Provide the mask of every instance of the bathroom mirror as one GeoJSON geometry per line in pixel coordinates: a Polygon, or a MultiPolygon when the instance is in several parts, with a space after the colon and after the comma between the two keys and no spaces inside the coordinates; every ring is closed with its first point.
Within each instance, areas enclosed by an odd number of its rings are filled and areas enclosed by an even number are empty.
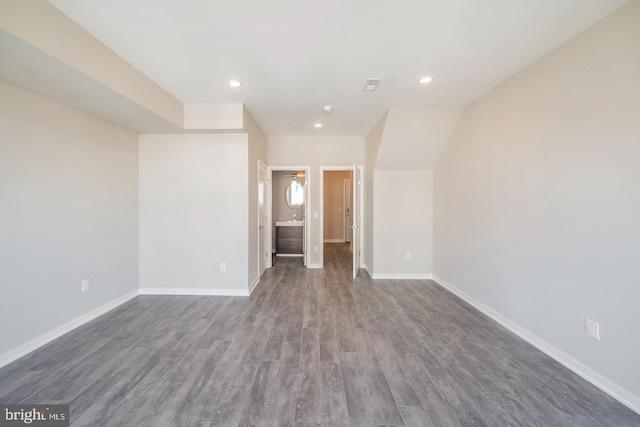
{"type": "Polygon", "coordinates": [[[303,205],[304,197],[304,189],[302,185],[297,181],[292,181],[285,190],[285,199],[287,204],[290,209],[299,209],[303,205]]]}

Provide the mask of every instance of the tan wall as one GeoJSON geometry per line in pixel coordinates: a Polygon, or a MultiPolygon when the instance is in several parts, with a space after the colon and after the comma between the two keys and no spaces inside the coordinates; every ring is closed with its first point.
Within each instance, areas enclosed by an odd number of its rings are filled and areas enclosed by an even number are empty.
{"type": "Polygon", "coordinates": [[[323,187],[324,195],[324,241],[345,241],[343,201],[344,201],[344,180],[352,180],[352,171],[325,171],[323,187]]]}

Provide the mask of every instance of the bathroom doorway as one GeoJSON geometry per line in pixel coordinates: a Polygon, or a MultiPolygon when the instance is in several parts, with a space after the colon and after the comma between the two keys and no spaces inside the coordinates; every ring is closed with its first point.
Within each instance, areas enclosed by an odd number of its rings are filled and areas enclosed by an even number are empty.
{"type": "Polygon", "coordinates": [[[308,265],[309,222],[308,218],[309,208],[309,166],[296,167],[292,166],[276,167],[268,167],[268,205],[267,209],[268,217],[266,226],[267,261],[268,268],[278,264],[288,265],[299,264],[304,266],[308,265]]]}

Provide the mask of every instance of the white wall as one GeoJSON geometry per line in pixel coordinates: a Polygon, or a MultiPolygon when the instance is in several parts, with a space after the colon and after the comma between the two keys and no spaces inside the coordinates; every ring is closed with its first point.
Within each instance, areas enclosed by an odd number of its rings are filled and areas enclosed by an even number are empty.
{"type": "Polygon", "coordinates": [[[640,48],[640,1],[630,3],[470,105],[462,115],[456,129],[437,166],[435,177],[435,273],[453,286],[538,339],[540,343],[640,411],[640,342],[636,326],[640,324],[640,261],[640,48]],[[585,317],[601,322],[601,342],[585,335],[585,317]]]}
{"type": "Polygon", "coordinates": [[[116,299],[136,291],[138,286],[138,215],[137,137],[133,133],[10,85],[0,82],[0,282],[3,288],[0,303],[0,364],[19,354],[11,351],[26,343],[116,299]],[[85,279],[90,280],[90,290],[82,294],[80,282],[85,279]]]}
{"type": "Polygon", "coordinates": [[[374,265],[373,278],[430,278],[433,270],[433,171],[399,171],[375,170],[374,175],[375,185],[373,189],[374,198],[373,207],[375,214],[373,228],[375,238],[373,248],[374,265]],[[407,252],[411,252],[411,259],[407,259],[407,252]]]}
{"type": "Polygon", "coordinates": [[[365,241],[364,252],[366,260],[366,268],[371,275],[374,269],[374,263],[373,248],[375,244],[374,227],[375,216],[374,209],[374,170],[386,122],[387,114],[385,114],[373,128],[367,137],[365,151],[366,155],[365,206],[364,210],[365,226],[365,241]]]}
{"type": "Polygon", "coordinates": [[[354,164],[363,165],[365,154],[365,139],[357,137],[329,137],[325,138],[321,137],[304,138],[292,137],[278,137],[276,138],[268,138],[268,157],[270,166],[311,166],[311,171],[308,179],[310,183],[311,209],[306,213],[310,215],[311,237],[311,251],[309,265],[317,268],[320,264],[319,252],[313,252],[314,246],[322,247],[323,238],[320,234],[319,220],[312,217],[314,212],[319,212],[320,203],[319,188],[320,180],[319,166],[350,166],[354,164]]]}
{"type": "Polygon", "coordinates": [[[248,291],[248,178],[247,168],[248,150],[247,134],[176,134],[170,135],[140,135],[140,289],[159,289],[163,292],[197,292],[230,295],[246,295],[248,291]],[[226,262],[226,271],[220,271],[220,262],[226,262]]]}
{"type": "MultiPolygon", "coordinates": [[[[243,127],[246,133],[248,147],[247,150],[247,159],[246,166],[247,170],[248,188],[246,195],[248,209],[248,213],[246,226],[248,230],[248,244],[247,248],[248,266],[248,284],[251,290],[252,290],[259,280],[259,260],[258,248],[259,244],[258,215],[258,160],[265,164],[267,161],[267,138],[259,125],[247,109],[243,107],[243,127]]],[[[262,247],[260,254],[265,250],[262,247]]]]}
{"type": "Polygon", "coordinates": [[[385,117],[384,128],[375,163],[375,170],[433,170],[440,155],[451,135],[462,111],[462,107],[434,106],[421,106],[423,107],[400,108],[391,108],[385,117]]]}
{"type": "Polygon", "coordinates": [[[120,94],[177,126],[183,126],[183,107],[181,102],[70,19],[47,1],[26,2],[18,0],[6,0],[0,3],[0,28],[44,52],[72,69],[110,89],[115,93],[120,94]]]}

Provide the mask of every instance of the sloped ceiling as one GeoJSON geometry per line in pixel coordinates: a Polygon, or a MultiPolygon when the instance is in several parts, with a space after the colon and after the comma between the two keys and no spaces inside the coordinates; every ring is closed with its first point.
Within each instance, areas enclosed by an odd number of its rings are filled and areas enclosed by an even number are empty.
{"type": "MultiPolygon", "coordinates": [[[[624,4],[626,0],[543,0],[516,2],[509,0],[409,0],[401,2],[327,0],[318,6],[294,0],[216,2],[208,0],[179,1],[161,0],[1,0],[0,5],[0,28],[5,31],[0,70],[0,78],[71,106],[138,131],[161,132],[183,127],[183,104],[195,104],[199,113],[229,104],[245,105],[269,137],[366,136],[384,112],[443,105],[457,107],[463,106],[624,4]],[[376,92],[361,91],[368,77],[382,77],[382,83],[376,92]],[[420,75],[433,75],[433,82],[423,87],[417,83],[420,75]],[[228,87],[230,78],[242,80],[241,88],[228,87]],[[335,106],[332,114],[322,113],[324,103],[335,106]]],[[[384,145],[379,167],[395,167],[393,162],[414,165],[403,147],[388,150],[384,145]]],[[[408,141],[408,136],[391,123],[387,140],[408,141]]],[[[409,112],[396,119],[411,121],[409,112]]],[[[430,149],[417,145],[431,157],[430,149]]]]}
{"type": "Polygon", "coordinates": [[[449,107],[427,106],[415,108],[401,108],[391,109],[387,114],[383,132],[375,163],[375,170],[433,170],[455,126],[462,111],[462,107],[449,107]]]}
{"type": "MultiPolygon", "coordinates": [[[[296,0],[232,0],[49,0],[62,12],[183,103],[204,104],[243,103],[269,136],[366,136],[386,110],[431,105],[464,106],[624,4],[626,0],[411,0],[393,1],[371,0],[326,0],[318,3],[296,0]],[[362,92],[365,80],[370,77],[382,77],[382,82],[377,92],[362,92]],[[417,80],[424,75],[433,75],[433,82],[424,88],[417,80]],[[238,89],[229,88],[229,79],[239,79],[243,85],[238,89]],[[335,110],[330,115],[322,112],[323,104],[332,104],[335,110]],[[322,122],[322,129],[313,128],[315,122],[322,122]]],[[[27,4],[41,0],[18,0],[27,4]]]]}

